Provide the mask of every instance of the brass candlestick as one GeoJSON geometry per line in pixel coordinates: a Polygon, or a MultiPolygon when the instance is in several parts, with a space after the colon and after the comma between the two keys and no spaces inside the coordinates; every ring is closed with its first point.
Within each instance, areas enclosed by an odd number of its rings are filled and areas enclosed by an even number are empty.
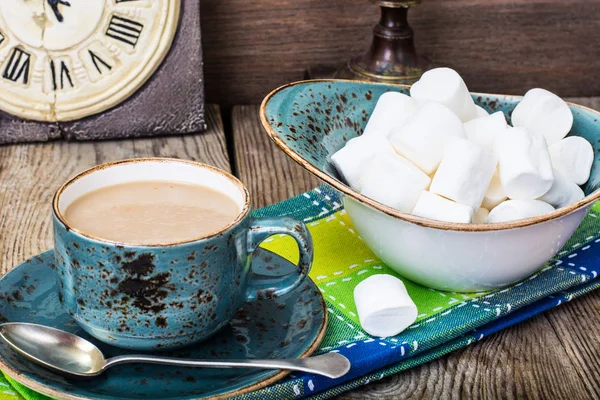
{"type": "Polygon", "coordinates": [[[412,6],[419,4],[421,0],[398,1],[394,0],[370,0],[381,8],[381,19],[373,30],[374,36],[370,49],[365,53],[349,60],[346,65],[339,69],[335,74],[335,78],[373,81],[400,84],[411,84],[418,80],[423,72],[431,68],[431,62],[425,58],[417,55],[415,48],[413,31],[407,20],[408,9],[412,6]]]}

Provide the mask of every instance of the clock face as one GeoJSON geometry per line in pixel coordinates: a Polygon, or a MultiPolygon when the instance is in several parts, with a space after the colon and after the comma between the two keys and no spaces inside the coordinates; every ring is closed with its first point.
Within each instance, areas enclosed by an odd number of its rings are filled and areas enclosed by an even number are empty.
{"type": "Polygon", "coordinates": [[[180,0],[0,0],[0,109],[25,119],[54,122],[75,120],[104,111],[120,103],[137,91],[156,70],[168,52],[175,35],[179,18],[180,0]]]}

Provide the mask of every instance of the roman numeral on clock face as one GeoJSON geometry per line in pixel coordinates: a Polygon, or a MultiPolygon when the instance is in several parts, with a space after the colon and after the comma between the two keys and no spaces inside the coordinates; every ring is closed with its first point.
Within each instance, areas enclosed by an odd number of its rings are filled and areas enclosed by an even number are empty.
{"type": "Polygon", "coordinates": [[[105,35],[130,45],[135,48],[144,27],[143,25],[135,21],[120,16],[112,15],[110,22],[105,35]]]}
{"type": "Polygon", "coordinates": [[[59,89],[64,90],[67,83],[71,88],[74,87],[70,72],[64,61],[60,61],[58,69],[56,63],[51,59],[50,64],[51,75],[53,84],[53,90],[55,91],[59,89]]]}
{"type": "Polygon", "coordinates": [[[0,34],[0,46],[5,40],[5,38],[3,34],[2,33],[1,31],[0,34]]]}
{"type": "Polygon", "coordinates": [[[103,74],[103,70],[108,70],[108,71],[112,70],[112,66],[105,61],[101,58],[94,52],[92,50],[88,50],[91,59],[94,66],[99,74],[103,74]]]}
{"type": "Polygon", "coordinates": [[[25,86],[29,81],[30,68],[31,60],[31,56],[20,48],[16,47],[12,51],[2,74],[2,78],[15,82],[21,81],[25,86]]]}

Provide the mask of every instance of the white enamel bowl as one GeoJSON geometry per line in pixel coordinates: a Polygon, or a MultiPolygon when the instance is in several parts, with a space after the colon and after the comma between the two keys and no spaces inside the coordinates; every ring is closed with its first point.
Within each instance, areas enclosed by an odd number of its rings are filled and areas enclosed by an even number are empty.
{"type": "MultiPolygon", "coordinates": [[[[587,196],[579,202],[541,216],[500,224],[456,224],[421,218],[389,208],[353,190],[340,180],[328,157],[342,147],[347,141],[361,133],[379,96],[386,91],[407,92],[407,87],[363,82],[334,80],[317,80],[300,82],[281,87],[267,96],[261,107],[261,120],[271,139],[289,156],[309,171],[342,193],[346,210],[360,236],[373,252],[389,266],[400,274],[420,284],[442,290],[465,292],[492,290],[512,284],[529,276],[550,260],[563,246],[577,228],[589,209],[600,196],[600,163],[595,158],[590,180],[583,188],[587,196]]],[[[596,154],[600,153],[600,112],[570,103],[574,116],[574,125],[570,134],[584,137],[593,145],[596,154]]],[[[490,112],[503,111],[508,117],[522,97],[505,95],[473,94],[475,102],[490,112]]]]}

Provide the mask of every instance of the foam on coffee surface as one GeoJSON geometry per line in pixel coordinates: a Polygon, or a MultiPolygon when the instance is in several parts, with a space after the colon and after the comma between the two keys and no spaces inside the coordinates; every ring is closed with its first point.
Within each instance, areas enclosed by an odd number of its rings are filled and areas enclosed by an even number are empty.
{"type": "Polygon", "coordinates": [[[474,103],[466,85],[458,73],[448,67],[427,71],[410,90],[411,97],[398,93],[389,92],[382,95],[377,103],[363,135],[354,139],[330,158],[338,171],[353,189],[387,206],[422,217],[456,223],[498,223],[540,215],[577,202],[586,197],[580,186],[588,181],[595,154],[590,143],[582,137],[573,136],[567,137],[573,125],[573,115],[567,103],[553,93],[539,88],[531,89],[513,111],[510,127],[503,112],[490,113],[474,103]]]}
{"type": "Polygon", "coordinates": [[[90,192],[75,200],[66,210],[64,217],[72,227],[86,234],[107,240],[131,244],[167,244],[194,239],[219,231],[234,221],[241,210],[234,200],[221,192],[205,186],[180,182],[158,181],[140,181],[109,186],[90,192]]]}

